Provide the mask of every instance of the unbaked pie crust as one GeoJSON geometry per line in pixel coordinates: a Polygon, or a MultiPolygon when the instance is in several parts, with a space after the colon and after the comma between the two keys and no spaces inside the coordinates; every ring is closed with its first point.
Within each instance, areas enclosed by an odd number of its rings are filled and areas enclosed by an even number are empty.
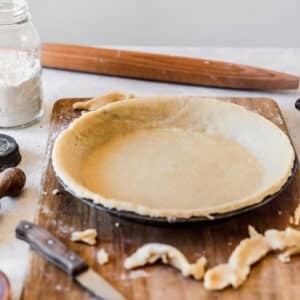
{"type": "Polygon", "coordinates": [[[260,202],[267,196],[279,191],[290,175],[295,158],[295,153],[288,137],[274,124],[261,116],[238,105],[218,100],[193,97],[154,97],[130,99],[106,105],[97,110],[85,114],[75,121],[64,131],[60,134],[55,142],[52,154],[53,166],[56,174],[69,190],[78,197],[87,198],[108,208],[114,208],[152,217],[185,218],[230,212],[260,202]]]}

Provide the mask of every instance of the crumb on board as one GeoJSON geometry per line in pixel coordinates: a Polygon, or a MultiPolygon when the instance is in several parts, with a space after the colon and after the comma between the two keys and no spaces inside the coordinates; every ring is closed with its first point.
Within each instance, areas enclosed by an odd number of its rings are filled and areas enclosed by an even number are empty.
{"type": "Polygon", "coordinates": [[[55,287],[55,288],[57,291],[61,291],[62,290],[62,286],[59,284],[58,283],[55,287]]]}
{"type": "Polygon", "coordinates": [[[285,263],[289,263],[291,259],[291,256],[295,255],[300,253],[300,246],[295,246],[290,248],[278,255],[278,258],[281,262],[285,263]]]}
{"type": "Polygon", "coordinates": [[[97,262],[101,265],[107,264],[109,261],[109,255],[105,249],[103,248],[101,248],[97,253],[97,262]]]}
{"type": "Polygon", "coordinates": [[[121,274],[121,280],[134,279],[132,280],[142,278],[149,277],[149,273],[143,270],[135,270],[131,271],[127,274],[121,274]]]}
{"type": "Polygon", "coordinates": [[[115,222],[115,227],[117,227],[117,229],[120,225],[120,223],[119,222],[115,222]]]}
{"type": "Polygon", "coordinates": [[[169,216],[168,215],[167,220],[168,223],[172,223],[176,222],[176,220],[177,218],[173,216],[169,216]]]}
{"type": "Polygon", "coordinates": [[[61,192],[57,189],[53,189],[52,191],[52,195],[57,195],[61,192]]]}
{"type": "Polygon", "coordinates": [[[300,225],[300,203],[295,210],[294,215],[293,222],[294,220],[294,225],[300,225]]]}
{"type": "Polygon", "coordinates": [[[97,234],[96,229],[89,229],[82,231],[78,231],[72,232],[71,236],[71,240],[75,242],[82,242],[89,245],[95,245],[96,243],[97,234]]]}
{"type": "Polygon", "coordinates": [[[280,210],[279,209],[277,213],[279,214],[277,215],[282,215],[282,211],[280,210]]]}

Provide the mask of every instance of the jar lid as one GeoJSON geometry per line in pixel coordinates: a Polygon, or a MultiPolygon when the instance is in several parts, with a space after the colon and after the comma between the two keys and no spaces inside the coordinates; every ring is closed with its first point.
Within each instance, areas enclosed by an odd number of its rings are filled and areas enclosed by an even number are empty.
{"type": "Polygon", "coordinates": [[[21,155],[19,151],[19,147],[15,140],[15,139],[10,136],[4,134],[0,134],[0,171],[2,171],[7,168],[9,167],[13,167],[17,165],[18,165],[21,160],[21,155]]]}
{"type": "Polygon", "coordinates": [[[0,1],[0,25],[10,25],[19,23],[30,18],[30,14],[28,8],[28,4],[23,0],[4,0],[0,1]]]}

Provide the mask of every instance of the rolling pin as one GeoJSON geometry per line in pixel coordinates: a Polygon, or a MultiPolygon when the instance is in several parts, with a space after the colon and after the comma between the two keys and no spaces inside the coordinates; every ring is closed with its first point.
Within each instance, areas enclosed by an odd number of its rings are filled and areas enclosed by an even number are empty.
{"type": "Polygon", "coordinates": [[[299,77],[281,72],[274,71],[243,65],[226,62],[195,58],[147,53],[132,51],[98,48],[62,44],[44,43],[42,46],[42,65],[45,67],[100,74],[157,81],[179,83],[215,87],[258,90],[298,89],[299,84],[299,77]]]}

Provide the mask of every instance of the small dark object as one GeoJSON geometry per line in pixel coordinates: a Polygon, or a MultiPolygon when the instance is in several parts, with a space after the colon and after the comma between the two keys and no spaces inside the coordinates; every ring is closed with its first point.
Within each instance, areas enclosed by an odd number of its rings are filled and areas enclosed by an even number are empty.
{"type": "Polygon", "coordinates": [[[0,198],[6,196],[10,196],[14,197],[18,196],[21,192],[24,186],[26,181],[26,177],[24,172],[21,169],[17,168],[8,168],[6,169],[0,173],[0,198]]]}
{"type": "Polygon", "coordinates": [[[295,108],[298,110],[300,110],[300,98],[296,100],[295,104],[295,108]]]}
{"type": "Polygon", "coordinates": [[[0,171],[2,171],[7,168],[17,166],[21,160],[21,155],[19,151],[19,147],[14,138],[4,134],[0,134],[0,171]]]}

